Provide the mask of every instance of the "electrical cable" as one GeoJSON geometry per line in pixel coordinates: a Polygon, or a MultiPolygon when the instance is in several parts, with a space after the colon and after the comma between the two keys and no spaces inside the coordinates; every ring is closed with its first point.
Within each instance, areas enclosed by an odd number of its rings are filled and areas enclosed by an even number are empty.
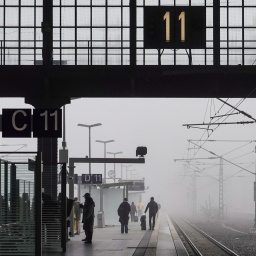
{"type": "MultiPolygon", "coordinates": [[[[255,175],[255,173],[248,170],[230,161],[220,156],[219,156],[213,152],[206,149],[202,147],[201,146],[202,149],[211,154],[221,158],[225,161],[228,162],[233,165],[244,170],[245,171],[250,173],[254,175],[255,175]]],[[[195,144],[193,142],[190,143],[195,144]]]]}
{"type": "Polygon", "coordinates": [[[254,153],[254,151],[250,151],[250,152],[240,156],[236,157],[230,160],[234,160],[242,157],[250,154],[254,153]]]}
{"type": "MultiPolygon", "coordinates": [[[[236,106],[240,106],[244,101],[247,98],[244,98],[240,99],[238,103],[237,102],[236,106]]],[[[211,136],[214,131],[220,126],[218,124],[218,126],[212,129],[212,133],[210,135],[208,132],[208,136],[207,139],[211,136]]],[[[200,151],[200,147],[194,154],[192,157],[192,158],[196,156],[196,154],[200,151]]],[[[224,107],[225,103],[223,103],[221,107],[219,109],[217,113],[219,113],[222,108],[224,107]]],[[[230,112],[232,112],[230,113],[234,112],[234,109],[230,109],[226,114],[230,112]]],[[[206,132],[207,131],[205,131],[201,137],[200,139],[200,141],[206,132]]],[[[225,117],[223,121],[221,122],[223,123],[228,117],[225,117]]],[[[217,118],[218,119],[214,121],[217,122],[222,118],[217,118]]],[[[203,146],[206,142],[208,140],[204,140],[206,141],[200,146],[203,146]]],[[[228,101],[229,97],[228,99],[225,101],[228,101]]],[[[250,95],[252,93],[251,91],[250,95]]],[[[216,116],[216,113],[215,114],[216,116]]]]}
{"type": "Polygon", "coordinates": [[[210,100],[209,98],[207,104],[204,117],[203,122],[204,124],[206,116],[208,108],[209,100],[210,100]]]}
{"type": "MultiPolygon", "coordinates": [[[[238,172],[224,179],[223,181],[225,181],[230,178],[233,177],[239,173],[243,171],[244,170],[239,170],[238,172]]],[[[245,168],[247,168],[255,164],[253,163],[252,163],[245,168]]]]}
{"type": "Polygon", "coordinates": [[[252,143],[250,142],[246,144],[232,150],[222,155],[223,156],[224,156],[233,152],[248,145],[252,143]]]}

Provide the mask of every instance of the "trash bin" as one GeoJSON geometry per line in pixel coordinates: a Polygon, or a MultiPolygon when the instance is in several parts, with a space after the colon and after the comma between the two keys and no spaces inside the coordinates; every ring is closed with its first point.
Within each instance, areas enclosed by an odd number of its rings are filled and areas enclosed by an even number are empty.
{"type": "Polygon", "coordinates": [[[98,228],[104,228],[105,226],[104,212],[98,212],[97,217],[97,224],[98,228]]]}

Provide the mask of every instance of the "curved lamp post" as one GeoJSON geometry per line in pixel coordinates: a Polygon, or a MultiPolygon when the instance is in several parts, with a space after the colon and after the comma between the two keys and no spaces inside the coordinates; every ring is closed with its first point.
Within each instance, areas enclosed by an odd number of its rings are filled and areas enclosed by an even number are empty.
{"type": "MultiPolygon", "coordinates": [[[[91,158],[91,128],[94,127],[103,125],[100,123],[95,123],[95,124],[88,125],[86,124],[78,124],[78,126],[89,128],[89,158],[91,158]]],[[[91,163],[89,163],[89,173],[91,176],[91,163]]],[[[89,186],[89,193],[91,193],[91,186],[89,186]]]]}
{"type": "MultiPolygon", "coordinates": [[[[96,142],[103,143],[104,145],[104,158],[106,158],[106,144],[112,142],[114,142],[114,140],[105,140],[107,141],[100,140],[96,140],[96,142]]],[[[103,190],[101,187],[100,192],[100,211],[103,212],[103,190]]],[[[106,163],[104,163],[104,183],[106,183],[106,163]]]]}
{"type": "MultiPolygon", "coordinates": [[[[118,151],[120,152],[108,152],[106,153],[114,155],[114,159],[117,154],[121,154],[124,152],[118,151]]],[[[114,165],[114,184],[116,181],[116,175],[115,162],[114,165]]]]}

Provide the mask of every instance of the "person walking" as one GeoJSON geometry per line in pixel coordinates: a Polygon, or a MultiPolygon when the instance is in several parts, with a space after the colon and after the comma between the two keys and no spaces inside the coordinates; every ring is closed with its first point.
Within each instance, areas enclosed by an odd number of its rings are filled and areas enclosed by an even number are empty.
{"type": "Polygon", "coordinates": [[[85,202],[83,208],[83,217],[82,221],[83,225],[83,228],[85,232],[86,238],[82,240],[83,242],[87,244],[91,244],[92,242],[93,231],[94,221],[94,210],[95,204],[89,193],[87,193],[83,196],[85,197],[85,202]]]}
{"type": "Polygon", "coordinates": [[[131,216],[131,222],[134,222],[135,214],[137,213],[137,209],[135,203],[134,205],[134,201],[133,203],[132,201],[130,214],[131,216]]]}
{"type": "Polygon", "coordinates": [[[124,198],[122,203],[119,206],[117,211],[119,216],[119,221],[121,224],[121,232],[123,235],[124,231],[126,233],[128,233],[128,228],[129,214],[131,210],[131,207],[129,203],[127,198],[124,198]]]}
{"type": "Polygon", "coordinates": [[[155,224],[155,218],[156,214],[158,211],[158,206],[156,202],[154,201],[154,197],[152,197],[151,196],[150,201],[147,205],[146,209],[145,210],[145,215],[147,211],[149,208],[149,229],[150,231],[152,227],[152,230],[154,230],[155,224]],[[153,218],[153,225],[151,225],[151,221],[153,218]]]}
{"type": "Polygon", "coordinates": [[[81,213],[83,212],[82,208],[83,210],[83,205],[78,201],[78,197],[75,197],[74,200],[74,213],[76,221],[75,224],[76,222],[76,231],[75,235],[80,235],[81,231],[81,213]]]}

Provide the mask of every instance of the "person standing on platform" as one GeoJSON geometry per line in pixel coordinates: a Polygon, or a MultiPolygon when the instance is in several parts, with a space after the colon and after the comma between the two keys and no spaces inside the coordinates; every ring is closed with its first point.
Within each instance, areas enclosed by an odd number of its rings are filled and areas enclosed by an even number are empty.
{"type": "Polygon", "coordinates": [[[137,209],[135,203],[134,205],[134,201],[133,203],[132,201],[130,214],[131,216],[131,222],[134,222],[135,214],[137,213],[137,209]]]}
{"type": "Polygon", "coordinates": [[[131,207],[129,203],[127,198],[124,198],[123,202],[120,204],[117,211],[119,216],[119,221],[121,224],[121,232],[123,235],[124,231],[126,233],[128,233],[128,228],[129,214],[131,210],[131,207]]]}
{"type": "Polygon", "coordinates": [[[83,217],[82,221],[83,225],[83,228],[85,232],[86,238],[82,240],[83,242],[87,244],[91,244],[92,242],[93,231],[94,221],[94,210],[95,204],[89,193],[87,193],[83,196],[85,197],[85,202],[83,208],[83,217]]]}
{"type": "Polygon", "coordinates": [[[82,212],[83,206],[78,200],[78,197],[75,197],[74,200],[74,213],[76,221],[75,224],[76,222],[76,231],[75,235],[80,235],[81,231],[81,214],[83,211],[82,212]]]}
{"type": "Polygon", "coordinates": [[[138,212],[138,217],[139,219],[142,215],[144,207],[143,203],[140,201],[137,206],[138,212]]]}
{"type": "Polygon", "coordinates": [[[158,211],[158,206],[156,202],[154,201],[154,197],[152,197],[151,196],[150,201],[147,205],[146,209],[145,210],[145,215],[147,211],[149,208],[149,229],[150,231],[152,227],[152,230],[154,230],[155,224],[155,218],[156,214],[158,211]],[[153,225],[151,225],[151,219],[153,219],[153,225]]]}

